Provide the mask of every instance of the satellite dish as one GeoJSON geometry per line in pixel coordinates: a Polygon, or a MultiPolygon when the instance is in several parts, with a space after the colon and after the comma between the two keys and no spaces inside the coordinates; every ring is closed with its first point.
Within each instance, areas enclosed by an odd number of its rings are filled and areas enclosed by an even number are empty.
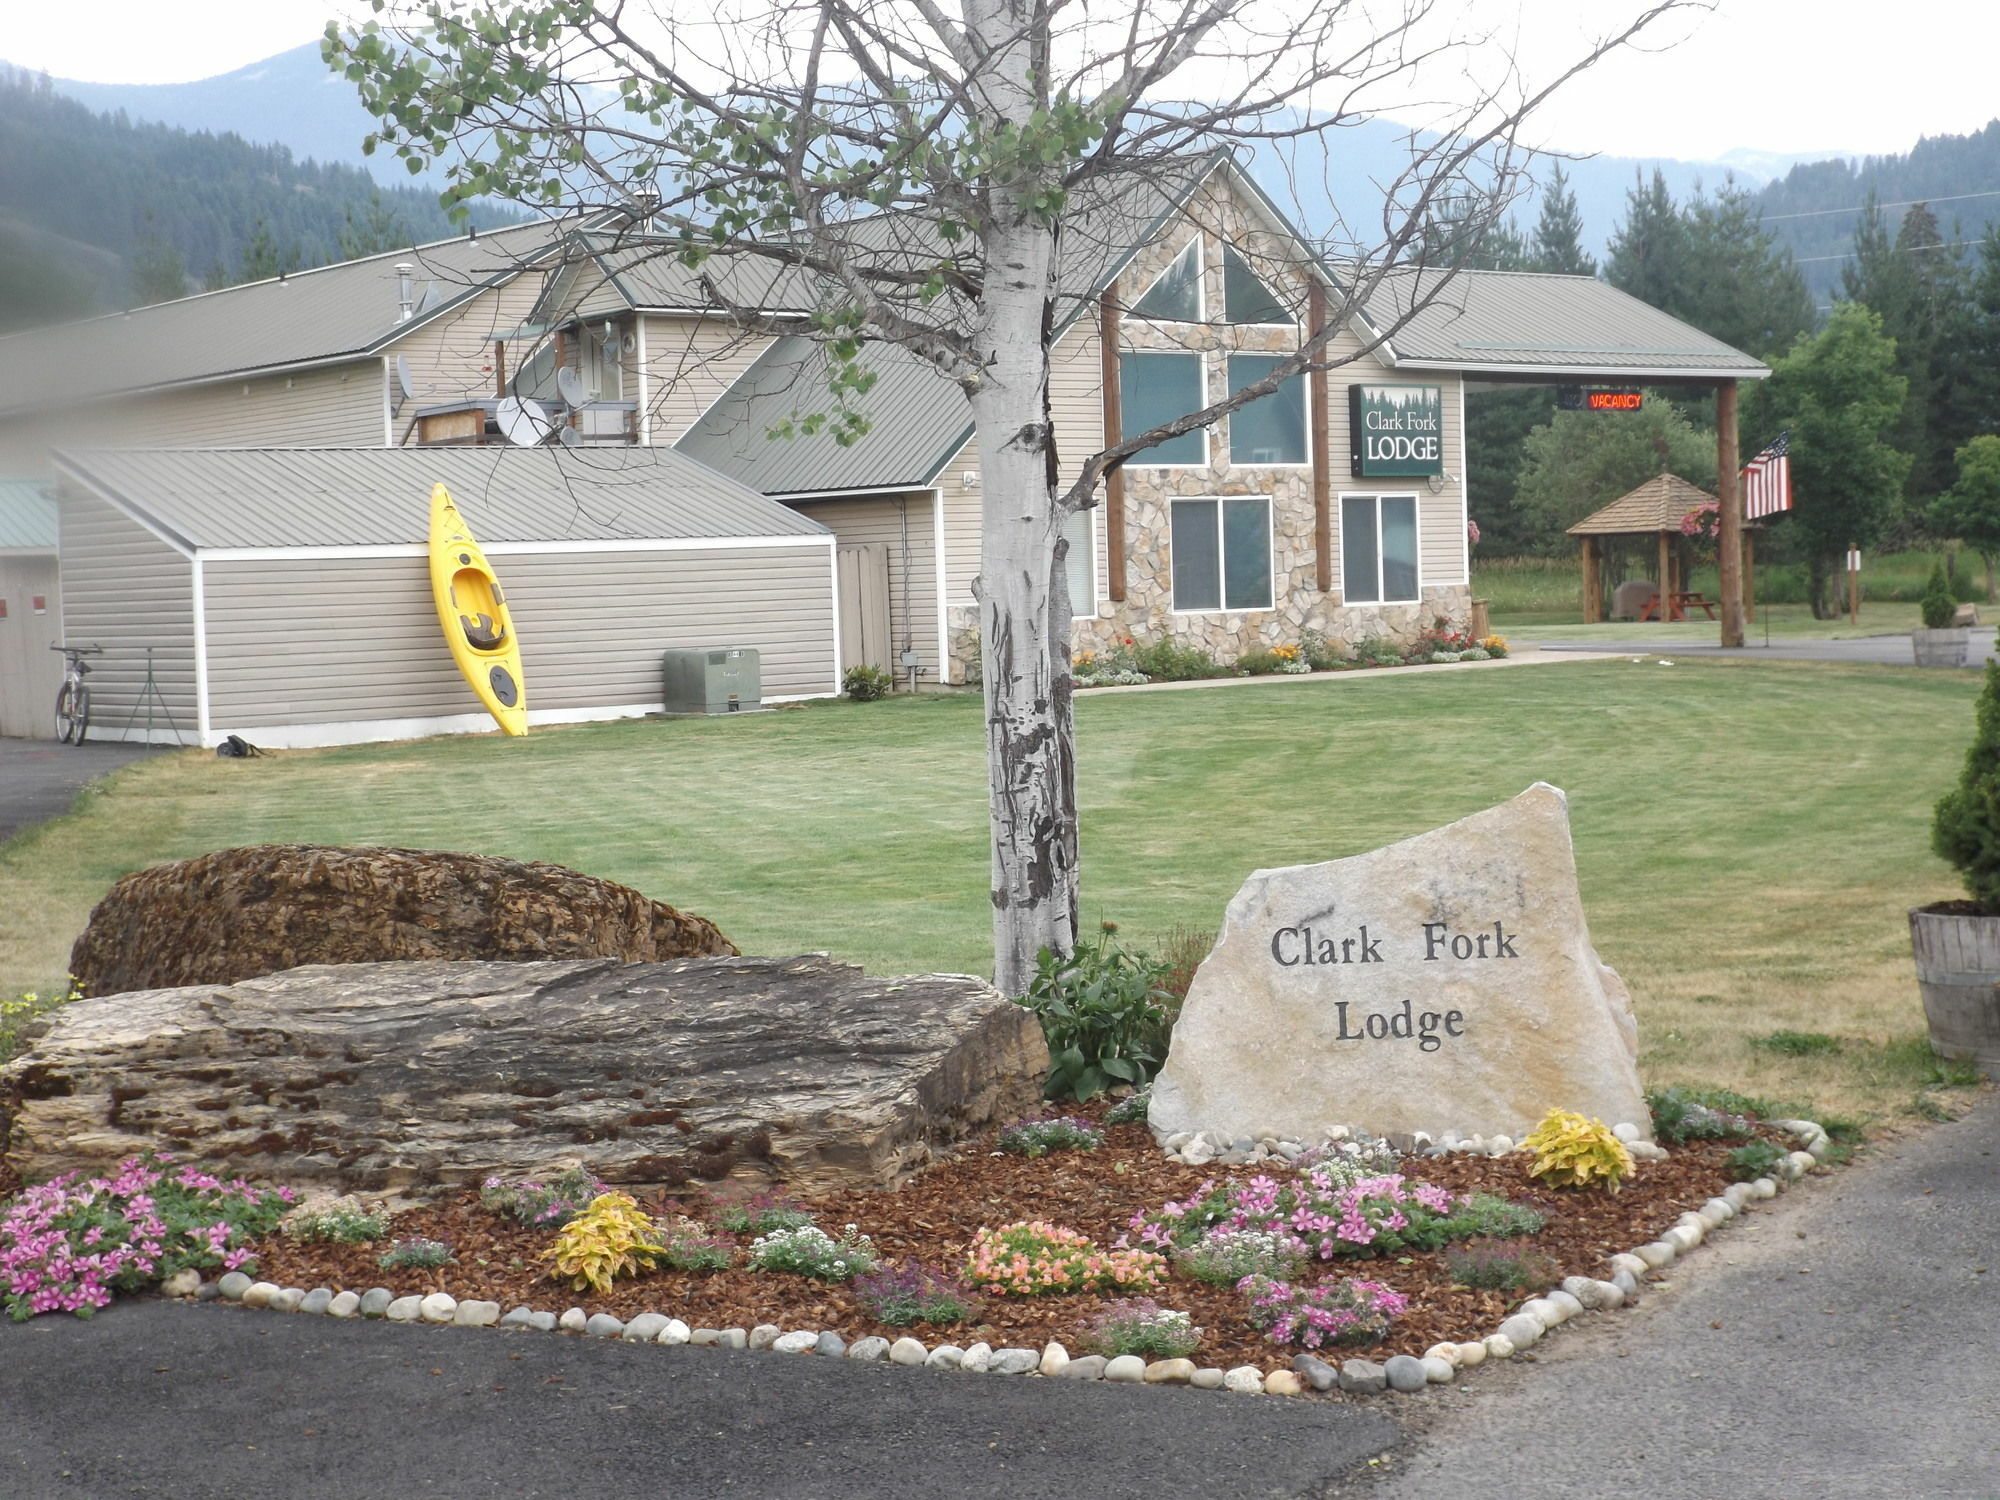
{"type": "Polygon", "coordinates": [[[540,446],[548,437],[548,424],[540,411],[522,398],[510,396],[498,401],[495,410],[495,420],[502,434],[510,444],[523,447],[540,446]]]}
{"type": "Polygon", "coordinates": [[[620,346],[622,352],[627,355],[635,353],[637,349],[637,338],[635,333],[627,332],[621,337],[620,346]]]}
{"type": "Polygon", "coordinates": [[[406,357],[399,353],[394,360],[395,377],[398,394],[392,414],[399,413],[402,405],[414,396],[414,380],[406,357]]]}
{"type": "Polygon", "coordinates": [[[572,407],[582,406],[588,400],[580,376],[574,367],[562,366],[556,370],[556,382],[559,395],[566,404],[572,407]]]}
{"type": "Polygon", "coordinates": [[[573,448],[579,446],[582,442],[581,434],[572,426],[565,424],[558,428],[558,439],[564,447],[573,448]]]}

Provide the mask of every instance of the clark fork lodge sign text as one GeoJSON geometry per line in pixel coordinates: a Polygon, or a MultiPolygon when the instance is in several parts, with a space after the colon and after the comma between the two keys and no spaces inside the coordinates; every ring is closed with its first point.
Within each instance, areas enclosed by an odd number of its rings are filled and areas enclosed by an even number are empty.
{"type": "MultiPolygon", "coordinates": [[[[1397,1006],[1350,1014],[1351,1001],[1334,999],[1335,1025],[1331,1040],[1338,1042],[1393,1040],[1413,1041],[1424,1052],[1438,1051],[1446,1039],[1465,1036],[1465,1013],[1459,1009],[1418,1011],[1407,997],[1397,1006]]],[[[1277,927],[1270,940],[1271,959],[1281,967],[1384,963],[1383,944],[1396,949],[1408,948],[1413,958],[1418,944],[1414,937],[1399,944],[1363,923],[1351,934],[1335,937],[1305,925],[1277,927]]],[[[1476,933],[1454,931],[1450,923],[1434,921],[1421,924],[1421,962],[1459,963],[1521,958],[1512,933],[1498,920],[1476,933]]]]}
{"type": "Polygon", "coordinates": [[[1443,474],[1443,413],[1441,386],[1353,384],[1349,386],[1349,425],[1352,474],[1358,477],[1431,477],[1443,474]]]}

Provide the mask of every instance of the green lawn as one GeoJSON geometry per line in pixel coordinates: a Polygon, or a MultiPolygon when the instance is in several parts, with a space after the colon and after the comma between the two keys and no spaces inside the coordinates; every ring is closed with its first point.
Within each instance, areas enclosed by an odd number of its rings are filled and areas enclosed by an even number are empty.
{"type": "MultiPolygon", "coordinates": [[[[1906,1108],[1928,1076],[1903,911],[1957,890],[1926,844],[1929,806],[1957,772],[1978,684],[1972,675],[1782,663],[1638,664],[1622,661],[1249,684],[1204,691],[1084,696],[1078,713],[1086,917],[1115,919],[1140,944],[1178,923],[1210,930],[1248,870],[1359,852],[1481,809],[1542,778],[1570,791],[1584,894],[1599,947],[1636,993],[1648,1081],[1712,1083],[1886,1117],[1906,1108]],[[1844,1043],[1836,1055],[1784,1056],[1748,1044],[1777,1030],[1830,1033],[1844,1043]]],[[[882,971],[988,967],[983,765],[977,700],[962,694],[864,705],[831,704],[734,720],[635,722],[538,733],[524,740],[463,737],[226,761],[195,752],[126,769],[70,816],[0,847],[0,994],[55,985],[91,905],[121,872],[238,843],[303,841],[455,848],[562,862],[711,917],[749,952],[824,949],[882,971]]]]}

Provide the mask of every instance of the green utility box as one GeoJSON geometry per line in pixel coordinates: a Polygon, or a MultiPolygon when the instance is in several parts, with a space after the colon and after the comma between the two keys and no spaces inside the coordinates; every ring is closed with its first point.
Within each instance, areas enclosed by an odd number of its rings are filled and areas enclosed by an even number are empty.
{"type": "Polygon", "coordinates": [[[668,715],[703,715],[754,711],[762,708],[759,652],[754,648],[669,649],[663,655],[663,688],[664,710],[668,715]]]}

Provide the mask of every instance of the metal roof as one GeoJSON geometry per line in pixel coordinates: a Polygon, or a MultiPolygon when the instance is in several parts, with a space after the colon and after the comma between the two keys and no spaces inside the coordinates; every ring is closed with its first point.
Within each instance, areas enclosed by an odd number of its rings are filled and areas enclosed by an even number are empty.
{"type": "Polygon", "coordinates": [[[336,264],[82,321],[46,327],[0,338],[0,414],[97,396],[362,357],[513,276],[544,253],[569,226],[539,221],[336,264]],[[398,323],[397,262],[411,264],[417,318],[398,323]]]}
{"type": "MultiPolygon", "coordinates": [[[[1763,363],[1596,278],[1542,273],[1464,271],[1445,284],[1437,299],[1389,337],[1394,363],[1465,371],[1573,374],[1589,378],[1711,375],[1754,380],[1770,374],[1763,363]]],[[[1376,329],[1389,327],[1415,302],[1437,290],[1442,272],[1407,270],[1387,275],[1363,312],[1376,329]]]]}
{"type": "Polygon", "coordinates": [[[1671,473],[1662,473],[1566,529],[1569,535],[1618,535],[1649,534],[1663,531],[1680,533],[1683,516],[1697,507],[1719,503],[1714,495],[1671,473]]]}
{"type": "Polygon", "coordinates": [[[903,488],[927,484],[965,441],[972,425],[965,394],[926,360],[895,344],[869,343],[859,361],[877,376],[875,385],[851,403],[871,419],[868,434],[843,447],[829,428],[788,438],[771,437],[774,424],[831,409],[825,346],[802,337],[778,340],[677,440],[676,449],[764,494],[903,488]]]}
{"type": "Polygon", "coordinates": [[[81,483],[142,518],[187,550],[405,545],[426,542],[431,487],[442,481],[460,504],[481,543],[722,539],[777,536],[822,537],[826,528],[669,448],[603,448],[582,449],[101,449],[54,454],[60,480],[81,483]]]}
{"type": "Polygon", "coordinates": [[[44,479],[0,479],[0,550],[55,550],[58,542],[57,515],[52,486],[44,479]]]}

